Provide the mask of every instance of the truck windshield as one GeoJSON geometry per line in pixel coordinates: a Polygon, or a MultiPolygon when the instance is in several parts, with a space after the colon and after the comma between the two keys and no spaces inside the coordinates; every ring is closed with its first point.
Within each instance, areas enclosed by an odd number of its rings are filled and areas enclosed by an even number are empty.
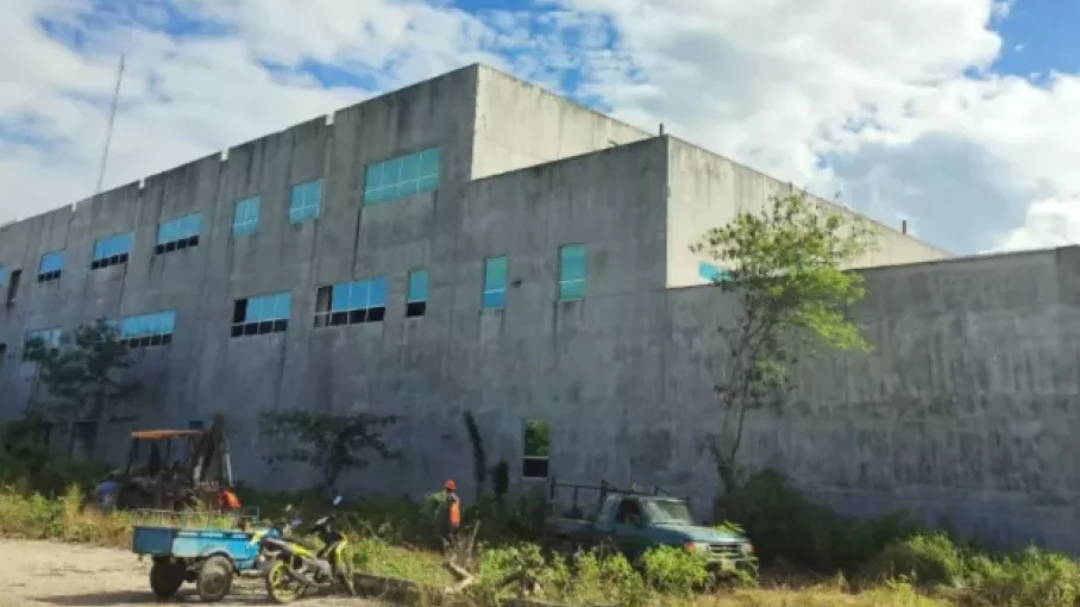
{"type": "Polygon", "coordinates": [[[650,501],[645,504],[650,521],[655,524],[694,525],[691,513],[688,507],[685,503],[676,501],[650,501]]]}

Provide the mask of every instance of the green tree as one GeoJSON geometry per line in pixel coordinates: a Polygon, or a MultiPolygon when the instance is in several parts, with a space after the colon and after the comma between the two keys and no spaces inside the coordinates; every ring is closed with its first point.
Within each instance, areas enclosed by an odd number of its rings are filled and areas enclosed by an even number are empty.
{"type": "Polygon", "coordinates": [[[112,324],[102,319],[88,325],[83,325],[65,335],[59,347],[52,347],[39,339],[32,340],[27,344],[25,358],[38,364],[38,373],[27,416],[42,423],[65,426],[71,429],[78,423],[94,425],[87,449],[93,454],[97,425],[104,419],[114,414],[119,406],[131,401],[141,388],[141,383],[128,379],[126,371],[133,365],[127,346],[120,341],[118,332],[112,324]]]}
{"type": "Polygon", "coordinates": [[[324,489],[334,490],[340,476],[349,471],[366,467],[369,461],[363,452],[370,450],[385,460],[400,458],[400,453],[387,445],[382,436],[383,429],[399,421],[398,416],[378,416],[367,413],[339,415],[301,409],[265,412],[260,417],[260,430],[263,436],[277,443],[278,449],[263,458],[269,463],[287,462],[306,463],[318,468],[322,476],[321,483],[324,489]]]}
{"type": "Polygon", "coordinates": [[[719,433],[709,437],[708,446],[714,459],[725,496],[738,487],[739,472],[738,455],[748,412],[783,405],[792,387],[791,371],[801,356],[814,356],[823,347],[835,350],[868,352],[871,348],[858,327],[848,316],[848,308],[865,297],[864,283],[861,274],[845,270],[875,245],[870,225],[798,194],[773,198],[763,211],[739,213],[728,225],[708,231],[691,250],[714,259],[723,270],[714,282],[736,302],[734,314],[717,328],[727,349],[716,371],[718,376],[715,390],[724,415],[719,433]]]}

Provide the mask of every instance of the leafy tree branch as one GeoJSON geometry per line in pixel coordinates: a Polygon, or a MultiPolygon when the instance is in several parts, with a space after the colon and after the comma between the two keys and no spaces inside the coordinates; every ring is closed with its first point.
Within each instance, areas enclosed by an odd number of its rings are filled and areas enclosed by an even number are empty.
{"type": "Polygon", "coordinates": [[[45,390],[36,389],[30,405],[32,413],[44,421],[73,423],[83,421],[96,422],[113,413],[119,405],[129,401],[141,388],[141,383],[127,380],[125,371],[133,365],[126,345],[120,342],[117,329],[104,319],[89,325],[80,326],[66,335],[59,347],[51,347],[39,339],[33,340],[27,345],[25,359],[37,363],[39,386],[45,390]]]}
{"type": "Polygon", "coordinates": [[[727,350],[720,368],[715,389],[723,414],[720,434],[710,437],[709,444],[725,494],[735,490],[738,480],[737,458],[742,442],[747,414],[755,410],[783,405],[792,388],[791,371],[801,356],[815,356],[823,348],[845,351],[870,351],[858,325],[849,319],[848,310],[866,295],[862,275],[847,270],[875,244],[871,226],[798,194],[774,198],[761,212],[738,214],[728,225],[708,231],[690,250],[713,260],[725,270],[715,283],[732,297],[727,300],[735,303],[733,317],[717,326],[727,350]]]}
{"type": "Polygon", "coordinates": [[[400,453],[387,445],[382,436],[383,429],[399,421],[398,416],[378,416],[367,413],[337,415],[300,409],[266,412],[260,415],[260,430],[263,436],[277,442],[278,450],[263,458],[269,463],[288,462],[307,463],[317,468],[322,476],[322,483],[325,488],[334,488],[341,475],[352,470],[364,468],[370,463],[364,452],[372,451],[384,460],[400,458],[400,453]]]}

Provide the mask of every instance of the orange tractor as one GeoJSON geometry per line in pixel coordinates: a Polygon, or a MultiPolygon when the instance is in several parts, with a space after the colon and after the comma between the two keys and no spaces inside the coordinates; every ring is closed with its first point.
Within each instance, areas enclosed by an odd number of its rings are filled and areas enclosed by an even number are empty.
{"type": "Polygon", "coordinates": [[[233,484],[228,440],[225,432],[223,415],[216,414],[210,428],[179,430],[142,430],[132,432],[128,461],[125,468],[112,471],[111,476],[121,484],[116,496],[116,508],[124,509],[185,510],[203,506],[214,509],[220,490],[233,484]]]}

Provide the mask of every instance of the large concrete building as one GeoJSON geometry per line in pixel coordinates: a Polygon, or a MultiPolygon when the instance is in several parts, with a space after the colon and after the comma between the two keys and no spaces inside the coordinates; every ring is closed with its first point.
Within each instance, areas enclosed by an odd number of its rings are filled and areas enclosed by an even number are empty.
{"type": "MultiPolygon", "coordinates": [[[[305,484],[311,476],[284,475],[262,463],[257,414],[277,407],[393,413],[403,417],[388,437],[404,453],[401,462],[376,463],[352,480],[369,491],[426,492],[448,477],[468,478],[471,458],[461,416],[471,410],[477,419],[491,459],[506,459],[519,483],[555,475],[570,481],[635,481],[685,487],[705,501],[716,481],[698,440],[718,423],[709,374],[715,319],[731,306],[688,246],[705,231],[791,187],[673,137],[641,131],[483,66],[470,66],[0,229],[0,412],[17,416],[35,385],[36,366],[20,359],[28,335],[54,340],[59,333],[102,316],[120,321],[145,387],[130,419],[112,427],[188,426],[221,411],[229,418],[238,475],[251,483],[305,484]],[[546,422],[549,452],[527,452],[524,428],[529,421],[546,422]]],[[[748,463],[781,466],[824,497],[853,510],[912,504],[925,512],[948,512],[974,529],[989,520],[997,537],[1040,537],[1025,508],[1036,503],[1059,518],[1079,485],[1066,474],[1080,461],[1062,427],[1044,416],[1066,416],[1066,392],[1075,401],[1077,379],[1057,357],[1078,358],[1057,320],[1066,308],[1075,317],[1074,251],[949,262],[947,253],[880,225],[879,247],[864,260],[871,294],[857,312],[879,350],[864,360],[834,357],[805,370],[788,416],[752,419],[746,449],[748,463]],[[1030,474],[1035,461],[1067,453],[1068,468],[1030,474]]]]}

